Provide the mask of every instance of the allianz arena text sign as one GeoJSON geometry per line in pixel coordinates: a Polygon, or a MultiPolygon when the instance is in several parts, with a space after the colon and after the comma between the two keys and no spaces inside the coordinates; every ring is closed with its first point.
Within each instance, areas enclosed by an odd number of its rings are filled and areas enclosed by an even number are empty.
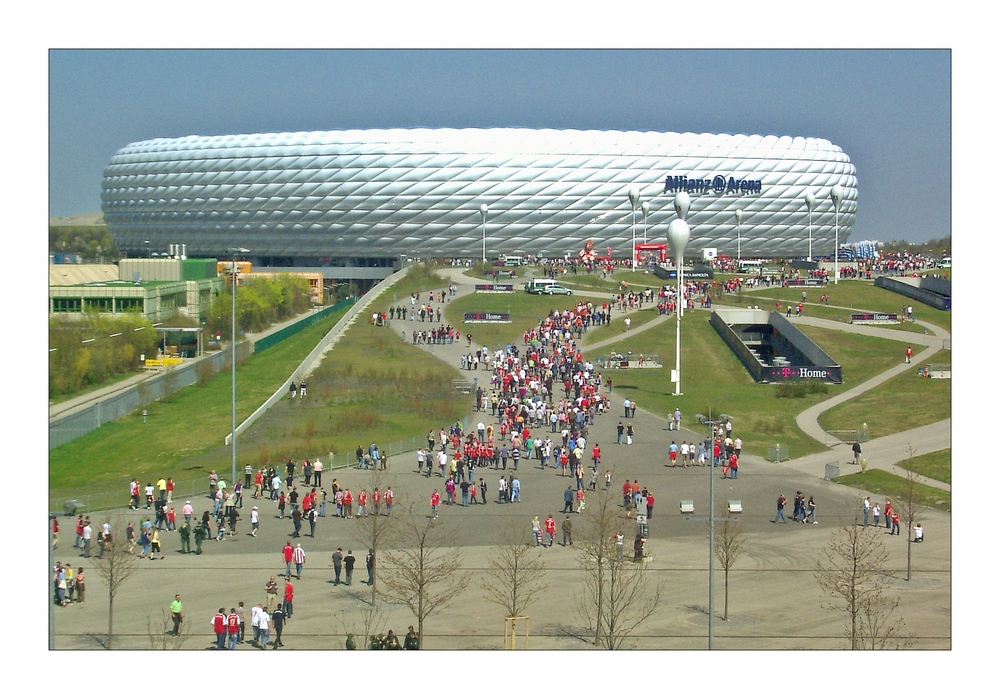
{"type": "Polygon", "coordinates": [[[708,178],[690,178],[684,175],[678,176],[671,175],[666,177],[663,194],[682,191],[690,193],[713,193],[722,195],[732,193],[745,194],[762,193],[762,180],[737,179],[731,176],[716,175],[708,178]]]}

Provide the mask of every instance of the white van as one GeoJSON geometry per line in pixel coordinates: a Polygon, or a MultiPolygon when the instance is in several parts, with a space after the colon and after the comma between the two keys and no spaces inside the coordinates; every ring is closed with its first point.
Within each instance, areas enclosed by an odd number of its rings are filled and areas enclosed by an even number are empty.
{"type": "Polygon", "coordinates": [[[942,268],[949,268],[952,266],[951,261],[951,256],[947,256],[942,258],[937,264],[937,267],[942,268]]]}
{"type": "Polygon", "coordinates": [[[524,263],[524,258],[521,256],[509,255],[501,256],[499,260],[503,266],[508,267],[513,267],[522,266],[524,263]]]}
{"type": "Polygon", "coordinates": [[[559,286],[558,282],[554,279],[532,279],[525,283],[524,288],[525,292],[532,294],[540,294],[544,292],[544,289],[550,286],[559,286]]]}

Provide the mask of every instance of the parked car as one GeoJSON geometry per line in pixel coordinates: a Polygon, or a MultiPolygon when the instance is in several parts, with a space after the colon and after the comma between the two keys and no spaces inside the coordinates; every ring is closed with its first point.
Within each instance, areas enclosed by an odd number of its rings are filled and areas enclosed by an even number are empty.
{"type": "Polygon", "coordinates": [[[552,284],[543,288],[540,293],[548,295],[572,295],[572,291],[558,284],[552,284]]]}

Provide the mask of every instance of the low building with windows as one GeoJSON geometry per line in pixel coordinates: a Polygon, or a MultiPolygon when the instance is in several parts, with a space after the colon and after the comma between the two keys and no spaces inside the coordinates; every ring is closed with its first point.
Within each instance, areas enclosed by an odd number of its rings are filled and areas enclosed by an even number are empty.
{"type": "Polygon", "coordinates": [[[210,305],[213,295],[224,287],[224,279],[215,274],[216,259],[185,260],[177,259],[122,259],[118,265],[50,265],[49,301],[51,314],[76,315],[92,312],[115,314],[137,313],[154,322],[161,322],[179,314],[198,319],[210,305]],[[116,278],[111,278],[111,270],[117,270],[116,278]]]}

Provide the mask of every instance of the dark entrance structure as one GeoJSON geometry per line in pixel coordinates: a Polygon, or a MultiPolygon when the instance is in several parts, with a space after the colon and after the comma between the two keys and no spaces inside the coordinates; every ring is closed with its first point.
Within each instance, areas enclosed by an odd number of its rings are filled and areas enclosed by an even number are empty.
{"type": "Polygon", "coordinates": [[[831,357],[792,324],[778,313],[755,309],[714,311],[710,318],[710,323],[741,361],[756,382],[763,383],[808,380],[816,380],[834,383],[842,383],[842,368],[831,357]]]}

